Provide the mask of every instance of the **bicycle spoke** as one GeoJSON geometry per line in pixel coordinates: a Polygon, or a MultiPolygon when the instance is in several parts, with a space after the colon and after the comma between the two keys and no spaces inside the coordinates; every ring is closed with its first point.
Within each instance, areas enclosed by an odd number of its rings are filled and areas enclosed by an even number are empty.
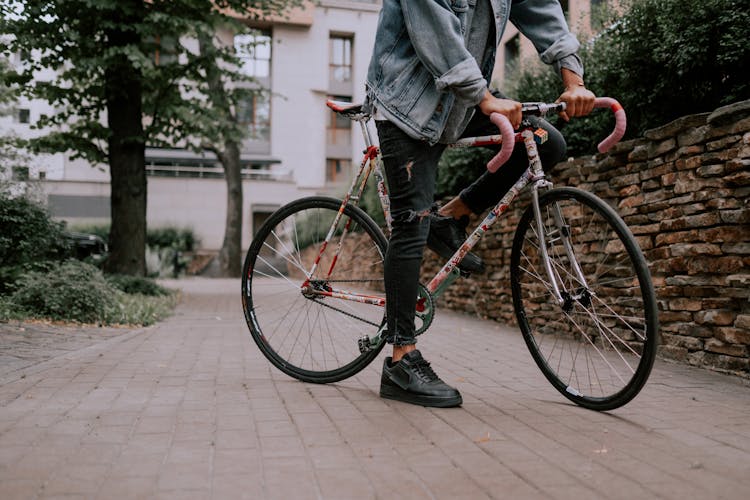
{"type": "Polygon", "coordinates": [[[624,236],[626,229],[610,208],[590,194],[564,187],[540,197],[543,235],[538,233],[532,210],[527,211],[519,224],[511,259],[514,305],[526,314],[517,315],[528,344],[539,365],[558,390],[578,403],[594,409],[610,409],[621,405],[633,398],[645,381],[652,364],[656,346],[653,335],[646,325],[656,323],[653,289],[642,256],[631,236],[624,236]],[[542,259],[541,245],[546,248],[551,275],[542,259]],[[558,300],[555,290],[559,290],[562,301],[558,300]]]}
{"type": "Polygon", "coordinates": [[[258,233],[248,254],[243,281],[247,305],[245,311],[252,334],[265,356],[283,371],[302,380],[317,381],[340,380],[359,370],[372,360],[377,352],[360,353],[357,341],[360,337],[373,335],[383,322],[384,308],[354,300],[332,297],[325,294],[340,287],[353,294],[382,295],[383,281],[383,258],[386,241],[379,230],[362,212],[347,205],[336,228],[331,228],[341,208],[341,201],[319,197],[312,197],[294,202],[276,212],[258,233]],[[345,239],[341,242],[342,226],[348,227],[345,239]],[[330,234],[330,239],[324,249],[323,243],[330,234]]]}

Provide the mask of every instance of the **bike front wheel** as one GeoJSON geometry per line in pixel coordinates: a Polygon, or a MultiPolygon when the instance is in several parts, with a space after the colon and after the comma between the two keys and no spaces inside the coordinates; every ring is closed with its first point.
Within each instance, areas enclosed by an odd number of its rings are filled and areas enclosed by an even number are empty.
{"type": "Polygon", "coordinates": [[[326,383],[338,381],[356,374],[374,359],[382,348],[383,341],[374,349],[361,353],[357,341],[364,336],[373,336],[384,323],[384,306],[351,300],[353,296],[374,298],[383,295],[383,262],[387,241],[382,232],[367,214],[357,207],[346,205],[337,224],[332,227],[342,205],[341,200],[323,197],[310,197],[295,201],[279,209],[261,226],[249,249],[243,266],[242,287],[243,309],[251,334],[261,351],[275,366],[288,375],[307,382],[326,383]],[[335,291],[342,292],[350,298],[335,297],[335,291]]]}
{"type": "Polygon", "coordinates": [[[616,212],[598,197],[576,188],[559,188],[545,192],[539,199],[540,221],[536,217],[532,204],[523,214],[514,237],[511,261],[511,278],[513,301],[517,319],[527,345],[536,363],[555,388],[575,403],[594,410],[610,410],[626,404],[638,394],[650,374],[658,345],[658,315],[655,295],[646,261],[633,235],[616,212]],[[546,248],[546,260],[541,245],[546,248]]]}

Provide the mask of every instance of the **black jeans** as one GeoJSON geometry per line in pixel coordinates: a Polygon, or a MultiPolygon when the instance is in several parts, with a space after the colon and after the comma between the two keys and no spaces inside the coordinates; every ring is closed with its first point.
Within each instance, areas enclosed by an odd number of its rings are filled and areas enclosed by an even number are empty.
{"type": "MultiPolygon", "coordinates": [[[[392,218],[392,232],[385,257],[384,274],[386,295],[387,341],[395,345],[410,345],[416,343],[414,319],[419,282],[420,267],[429,229],[429,214],[433,204],[438,161],[446,146],[441,144],[431,145],[427,142],[411,138],[388,120],[376,122],[388,186],[392,218]]],[[[518,144],[507,163],[494,173],[485,172],[474,182],[460,193],[460,197],[473,212],[478,214],[497,203],[528,167],[526,152],[522,144],[518,144]]],[[[548,130],[549,136],[548,141],[539,147],[540,158],[545,170],[565,158],[565,142],[561,134],[551,125],[542,119],[534,124],[548,130]]],[[[497,127],[490,122],[488,117],[478,110],[462,136],[468,137],[497,134],[497,127]]]]}

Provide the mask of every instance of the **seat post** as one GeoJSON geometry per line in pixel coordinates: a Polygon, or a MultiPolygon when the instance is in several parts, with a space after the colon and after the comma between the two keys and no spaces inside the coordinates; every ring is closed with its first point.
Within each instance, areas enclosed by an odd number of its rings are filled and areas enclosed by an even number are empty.
{"type": "Polygon", "coordinates": [[[369,129],[367,125],[369,120],[363,117],[363,118],[356,120],[360,123],[362,130],[363,136],[365,143],[366,149],[369,149],[373,144],[371,136],[369,129]]]}

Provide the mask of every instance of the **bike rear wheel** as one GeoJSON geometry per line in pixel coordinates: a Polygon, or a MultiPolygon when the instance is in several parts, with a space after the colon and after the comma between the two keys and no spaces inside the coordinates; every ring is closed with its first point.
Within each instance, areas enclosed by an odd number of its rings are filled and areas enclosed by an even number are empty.
{"type": "Polygon", "coordinates": [[[261,351],[275,366],[288,375],[307,382],[328,383],[342,380],[359,372],[377,356],[384,343],[364,353],[359,351],[358,338],[375,334],[384,322],[384,307],[314,293],[321,291],[342,290],[373,296],[383,296],[383,262],[387,241],[382,232],[370,217],[359,208],[347,205],[329,243],[323,246],[341,205],[341,200],[323,197],[310,197],[295,201],[277,210],[261,227],[248,250],[243,269],[242,282],[243,309],[252,336],[261,351]],[[314,274],[309,275],[319,254],[320,259],[314,274]],[[342,242],[344,227],[347,231],[342,242]]]}
{"type": "Polygon", "coordinates": [[[553,386],[567,398],[584,407],[596,410],[610,410],[626,404],[638,394],[650,374],[658,345],[658,316],[656,299],[647,264],[634,237],[617,213],[599,198],[587,192],[573,188],[557,188],[544,193],[539,200],[541,219],[549,262],[562,300],[555,295],[540,249],[540,234],[532,205],[524,212],[515,234],[511,259],[511,279],[514,309],[526,343],[536,363],[553,386]],[[559,227],[555,214],[558,209],[564,223],[559,227]],[[571,243],[566,250],[566,239],[571,243]]]}

